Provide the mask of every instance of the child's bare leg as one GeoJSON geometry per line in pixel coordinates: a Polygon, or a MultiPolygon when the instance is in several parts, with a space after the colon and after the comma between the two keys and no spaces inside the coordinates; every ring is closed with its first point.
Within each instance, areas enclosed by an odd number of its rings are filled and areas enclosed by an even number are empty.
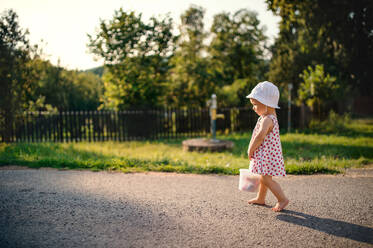
{"type": "Polygon", "coordinates": [[[275,196],[276,197],[278,201],[275,207],[272,208],[272,210],[278,212],[282,210],[288,205],[289,201],[286,197],[279,184],[276,182],[272,180],[272,176],[269,176],[265,175],[267,176],[262,176],[262,180],[264,184],[268,187],[275,196]]]}
{"type": "Polygon", "coordinates": [[[257,195],[256,198],[254,198],[248,201],[249,204],[254,204],[265,205],[265,200],[268,188],[267,187],[263,182],[262,184],[262,179],[259,186],[259,190],[257,195]]]}

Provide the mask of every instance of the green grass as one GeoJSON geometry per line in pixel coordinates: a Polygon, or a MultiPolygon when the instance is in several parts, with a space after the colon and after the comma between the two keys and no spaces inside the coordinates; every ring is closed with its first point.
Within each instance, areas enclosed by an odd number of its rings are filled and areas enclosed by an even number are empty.
{"type": "MultiPolygon", "coordinates": [[[[127,172],[161,171],[166,172],[191,173],[206,174],[210,173],[235,175],[239,173],[239,168],[248,168],[247,149],[250,138],[250,134],[233,134],[219,138],[233,141],[236,145],[231,152],[214,153],[182,152],[181,140],[135,141],[128,142],[64,143],[32,143],[0,144],[0,165],[22,165],[35,168],[46,167],[65,169],[89,169],[94,171],[109,170],[127,172]]],[[[364,167],[373,164],[373,121],[355,121],[350,124],[346,133],[336,135],[332,134],[292,133],[281,135],[286,170],[289,174],[337,173],[346,168],[357,167],[364,167]]]]}

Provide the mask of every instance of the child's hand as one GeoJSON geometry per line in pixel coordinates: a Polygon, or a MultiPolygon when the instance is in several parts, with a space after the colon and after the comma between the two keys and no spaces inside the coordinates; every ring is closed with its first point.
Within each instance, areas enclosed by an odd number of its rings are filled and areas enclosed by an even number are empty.
{"type": "Polygon", "coordinates": [[[249,149],[247,153],[248,154],[248,158],[251,159],[252,159],[253,155],[254,154],[250,154],[249,149]]]}

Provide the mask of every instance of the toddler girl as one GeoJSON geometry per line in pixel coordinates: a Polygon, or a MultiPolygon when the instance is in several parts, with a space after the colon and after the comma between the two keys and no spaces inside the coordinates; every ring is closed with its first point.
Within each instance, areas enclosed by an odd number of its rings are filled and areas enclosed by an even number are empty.
{"type": "Polygon", "coordinates": [[[286,176],[279,133],[279,128],[275,108],[278,108],[279,92],[277,87],[270,82],[265,81],[258,84],[247,97],[253,105],[253,110],[260,116],[258,119],[252,135],[248,150],[248,154],[250,161],[250,165],[249,169],[252,173],[260,175],[260,184],[258,193],[256,198],[252,199],[247,203],[252,204],[256,204],[265,205],[265,198],[268,188],[274,194],[278,201],[276,205],[271,209],[277,212],[281,211],[288,205],[289,201],[284,194],[279,184],[272,179],[273,176],[286,176]]]}

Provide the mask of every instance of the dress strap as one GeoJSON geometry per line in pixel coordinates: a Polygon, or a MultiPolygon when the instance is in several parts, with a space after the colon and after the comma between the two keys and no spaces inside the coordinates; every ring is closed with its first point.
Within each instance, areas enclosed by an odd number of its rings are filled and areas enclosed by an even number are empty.
{"type": "Polygon", "coordinates": [[[274,123],[274,124],[278,122],[277,119],[278,118],[274,115],[270,114],[271,115],[266,115],[270,118],[271,118],[274,123]]]}
{"type": "Polygon", "coordinates": [[[272,119],[276,119],[277,121],[277,117],[275,115],[271,114],[264,116],[260,116],[260,118],[263,118],[267,116],[271,118],[272,119]]]}

